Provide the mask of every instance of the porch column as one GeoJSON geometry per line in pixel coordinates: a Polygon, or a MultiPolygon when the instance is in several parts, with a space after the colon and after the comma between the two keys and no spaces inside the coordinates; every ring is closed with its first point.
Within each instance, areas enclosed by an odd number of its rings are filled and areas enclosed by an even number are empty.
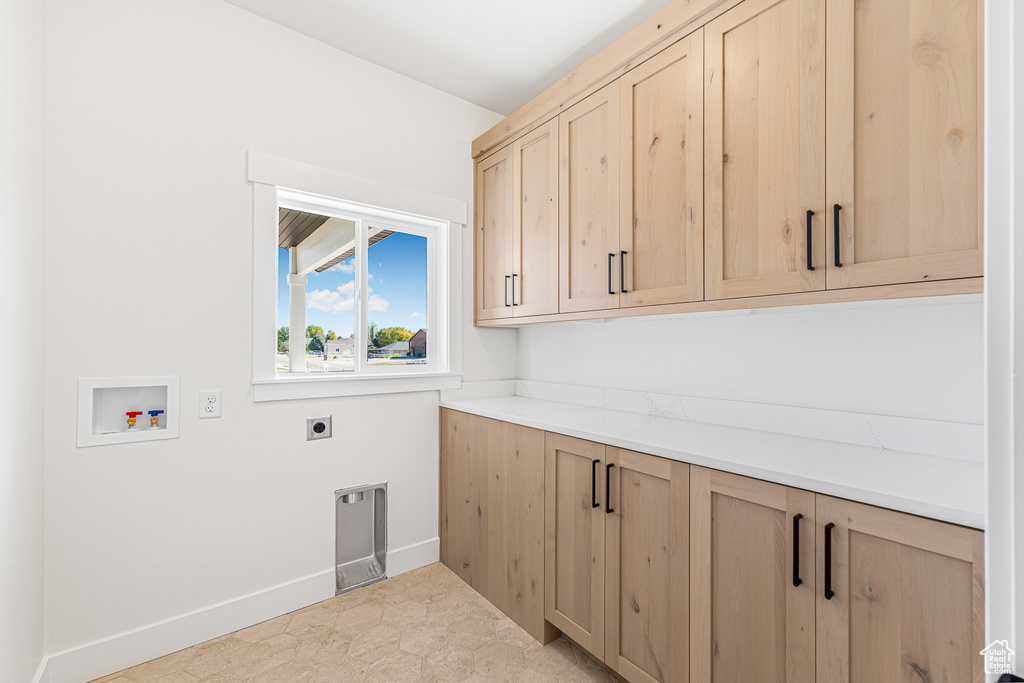
{"type": "Polygon", "coordinates": [[[305,294],[309,276],[296,274],[297,249],[293,246],[290,250],[291,258],[291,272],[287,278],[289,289],[289,372],[307,372],[306,360],[305,337],[306,324],[305,319],[305,294]]]}

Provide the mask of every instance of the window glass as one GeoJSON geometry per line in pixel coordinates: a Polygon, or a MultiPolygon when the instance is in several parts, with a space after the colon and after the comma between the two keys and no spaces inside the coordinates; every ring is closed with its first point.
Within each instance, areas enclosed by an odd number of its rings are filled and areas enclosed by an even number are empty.
{"type": "Polygon", "coordinates": [[[367,364],[372,366],[425,364],[428,352],[427,329],[428,278],[427,273],[427,237],[373,227],[371,223],[368,232],[368,293],[367,364]]]}

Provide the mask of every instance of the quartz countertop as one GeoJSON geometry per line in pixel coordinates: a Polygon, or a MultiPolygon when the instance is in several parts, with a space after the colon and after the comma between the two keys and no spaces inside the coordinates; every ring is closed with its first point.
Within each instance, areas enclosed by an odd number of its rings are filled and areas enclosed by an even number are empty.
{"type": "Polygon", "coordinates": [[[983,463],[714,424],[516,396],[441,400],[442,407],[693,464],[980,529],[984,527],[984,471],[983,463]]]}

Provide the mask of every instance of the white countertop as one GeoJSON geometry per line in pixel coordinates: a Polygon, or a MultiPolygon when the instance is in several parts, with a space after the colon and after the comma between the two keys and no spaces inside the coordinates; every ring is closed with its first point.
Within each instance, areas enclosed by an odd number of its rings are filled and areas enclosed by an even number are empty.
{"type": "Polygon", "coordinates": [[[982,463],[740,428],[515,396],[440,401],[442,407],[751,477],[980,529],[984,528],[984,468],[982,463]]]}

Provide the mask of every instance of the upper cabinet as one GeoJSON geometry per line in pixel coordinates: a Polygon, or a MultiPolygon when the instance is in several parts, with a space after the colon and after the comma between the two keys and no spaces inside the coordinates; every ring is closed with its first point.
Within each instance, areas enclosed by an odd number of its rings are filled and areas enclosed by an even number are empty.
{"type": "Polygon", "coordinates": [[[477,321],[511,316],[511,305],[509,301],[509,282],[512,272],[513,230],[513,204],[512,187],[513,175],[512,150],[510,146],[477,163],[475,178],[475,226],[474,234],[475,256],[475,304],[477,321]]]}
{"type": "Polygon", "coordinates": [[[983,273],[982,163],[982,9],[979,0],[915,0],[911,2],[858,2],[854,0],[830,0],[827,7],[826,72],[827,92],[827,196],[829,260],[828,289],[978,276],[983,273]]]}
{"type": "Polygon", "coordinates": [[[705,184],[706,294],[708,299],[758,296],[825,289],[823,216],[817,215],[824,203],[825,133],[824,100],[824,54],[825,4],[819,0],[748,0],[705,26],[705,184]]]}
{"type": "Polygon", "coordinates": [[[618,83],[613,83],[576,104],[558,117],[560,154],[559,177],[560,204],[559,235],[559,312],[594,310],[618,307],[621,273],[617,265],[619,257],[619,120],[618,83]]]}
{"type": "Polygon", "coordinates": [[[558,121],[552,120],[477,164],[476,170],[475,291],[477,321],[558,313],[558,121]]]}
{"type": "Polygon", "coordinates": [[[573,74],[478,139],[477,192],[477,322],[484,325],[979,292],[983,273],[982,166],[982,0],[721,0],[688,9],[678,0],[674,11],[642,25],[573,74]]]}
{"type": "Polygon", "coordinates": [[[619,305],[624,307],[703,300],[704,231],[703,182],[703,34],[699,30],[619,78],[621,146],[619,271],[618,275],[619,305]]]}

